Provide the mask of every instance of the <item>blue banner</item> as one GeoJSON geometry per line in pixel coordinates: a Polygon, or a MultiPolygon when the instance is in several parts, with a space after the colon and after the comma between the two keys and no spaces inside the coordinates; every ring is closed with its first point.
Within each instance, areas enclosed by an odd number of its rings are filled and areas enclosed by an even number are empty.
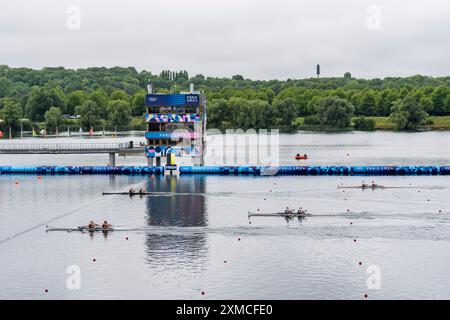
{"type": "Polygon", "coordinates": [[[200,94],[146,94],[146,106],[150,107],[171,106],[198,106],[200,103],[200,94]]]}
{"type": "Polygon", "coordinates": [[[201,136],[196,132],[165,132],[167,131],[161,132],[157,131],[159,132],[154,131],[156,132],[146,132],[145,134],[145,138],[150,139],[173,139],[171,138],[178,139],[180,138],[195,139],[201,136]]]}

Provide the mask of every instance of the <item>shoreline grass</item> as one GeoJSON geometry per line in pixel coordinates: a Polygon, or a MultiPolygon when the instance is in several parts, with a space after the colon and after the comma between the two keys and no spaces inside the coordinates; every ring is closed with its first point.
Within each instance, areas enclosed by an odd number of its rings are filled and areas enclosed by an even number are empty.
{"type": "MultiPolygon", "coordinates": [[[[441,130],[450,130],[450,116],[431,116],[427,119],[429,123],[428,123],[421,126],[421,129],[432,130],[436,131],[441,130]]],[[[337,129],[327,128],[322,128],[318,126],[308,126],[303,124],[304,118],[301,117],[294,120],[294,124],[298,125],[298,130],[303,131],[350,131],[354,128],[337,129]]],[[[379,117],[369,116],[365,119],[371,119],[375,120],[375,130],[388,130],[392,131],[395,130],[395,126],[389,117],[379,117]]],[[[353,116],[352,121],[357,118],[353,116]]]]}

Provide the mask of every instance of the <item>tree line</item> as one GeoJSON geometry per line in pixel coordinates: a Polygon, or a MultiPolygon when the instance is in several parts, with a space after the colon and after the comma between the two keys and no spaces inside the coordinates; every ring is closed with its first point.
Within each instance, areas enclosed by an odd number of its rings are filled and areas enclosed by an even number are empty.
{"type": "Polygon", "coordinates": [[[371,130],[374,121],[366,117],[390,117],[398,129],[414,129],[429,121],[429,116],[450,116],[450,77],[431,77],[418,75],[404,78],[392,77],[381,79],[355,79],[348,71],[343,77],[276,80],[263,81],[246,79],[240,74],[229,78],[207,77],[201,75],[189,76],[187,71],[164,70],[159,75],[146,71],[138,71],[131,67],[68,69],[61,67],[38,70],[26,68],[12,68],[0,64],[0,128],[10,127],[15,131],[22,127],[28,128],[37,125],[44,125],[50,130],[62,125],[78,125],[86,129],[100,126],[128,128],[135,118],[142,127],[141,117],[145,112],[145,87],[150,82],[157,92],[168,93],[188,90],[190,83],[194,83],[197,90],[205,92],[208,100],[208,126],[212,128],[279,128],[286,131],[295,130],[300,126],[315,128],[347,128],[353,126],[358,129],[371,130]]]}

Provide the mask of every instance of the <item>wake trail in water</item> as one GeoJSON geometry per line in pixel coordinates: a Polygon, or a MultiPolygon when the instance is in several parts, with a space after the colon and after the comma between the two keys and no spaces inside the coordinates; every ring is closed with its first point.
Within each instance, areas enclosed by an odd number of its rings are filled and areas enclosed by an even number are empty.
{"type": "Polygon", "coordinates": [[[83,206],[78,208],[62,214],[46,221],[34,226],[19,232],[15,234],[1,240],[0,241],[0,245],[6,242],[16,238],[34,230],[44,226],[50,223],[60,219],[78,212],[100,202],[104,201],[104,199],[98,199],[96,200],[91,202],[83,206]]]}
{"type": "MultiPolygon", "coordinates": [[[[100,198],[86,204],[78,208],[62,214],[52,218],[37,225],[31,227],[12,235],[0,240],[0,245],[8,241],[12,240],[25,234],[32,231],[44,226],[48,225],[48,224],[58,220],[81,211],[82,210],[102,202],[106,200],[105,198],[100,198]]],[[[143,184],[143,182],[137,183],[139,184],[134,185],[134,187],[138,187],[139,185],[143,184]]]]}
{"type": "Polygon", "coordinates": [[[288,225],[282,225],[258,227],[233,226],[227,227],[167,227],[157,226],[138,228],[124,228],[113,232],[125,231],[148,235],[159,236],[171,236],[192,237],[203,236],[209,234],[237,237],[240,241],[242,236],[255,237],[275,236],[276,238],[287,236],[297,236],[305,238],[320,240],[327,239],[382,239],[386,240],[390,239],[407,240],[437,240],[450,241],[450,236],[448,227],[442,228],[442,226],[433,224],[425,225],[397,225],[389,226],[381,225],[359,226],[351,226],[311,225],[307,226],[301,225],[296,226],[288,225]]]}

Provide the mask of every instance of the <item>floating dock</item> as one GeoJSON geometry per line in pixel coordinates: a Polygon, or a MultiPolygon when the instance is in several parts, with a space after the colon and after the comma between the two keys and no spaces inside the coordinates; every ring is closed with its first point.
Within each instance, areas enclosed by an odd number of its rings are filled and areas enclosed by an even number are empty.
{"type": "MultiPolygon", "coordinates": [[[[177,171],[181,175],[203,174],[212,175],[253,175],[257,176],[284,175],[317,176],[331,175],[329,176],[374,175],[402,176],[409,175],[450,175],[450,166],[180,166],[177,171]]],[[[161,175],[169,171],[163,166],[55,166],[0,166],[0,174],[105,174],[128,175],[132,174],[151,175],[161,175]]]]}

